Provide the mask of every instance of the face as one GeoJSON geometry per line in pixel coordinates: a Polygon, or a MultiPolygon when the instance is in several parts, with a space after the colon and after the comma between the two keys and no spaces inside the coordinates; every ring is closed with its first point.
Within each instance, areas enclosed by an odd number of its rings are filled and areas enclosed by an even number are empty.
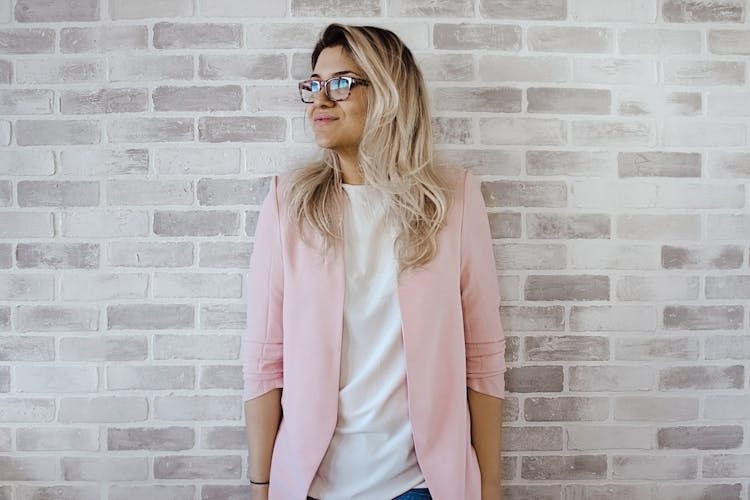
{"type": "MultiPolygon", "coordinates": [[[[367,102],[366,86],[361,85],[353,85],[348,99],[341,101],[331,101],[322,90],[315,94],[314,102],[307,105],[307,117],[312,125],[316,142],[320,147],[332,150],[342,156],[355,157],[362,137],[365,121],[367,102]]],[[[365,78],[363,71],[340,46],[326,48],[321,51],[310,79],[323,81],[335,76],[350,76],[360,78],[365,78]]]]}

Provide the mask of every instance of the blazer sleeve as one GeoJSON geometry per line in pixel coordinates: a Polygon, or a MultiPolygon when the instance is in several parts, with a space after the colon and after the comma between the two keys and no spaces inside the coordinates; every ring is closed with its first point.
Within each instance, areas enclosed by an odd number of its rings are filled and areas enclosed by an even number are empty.
{"type": "Polygon", "coordinates": [[[497,279],[497,273],[486,206],[483,199],[479,183],[468,169],[464,178],[463,212],[461,230],[461,273],[460,280],[466,354],[467,378],[467,387],[479,392],[500,398],[505,397],[505,340],[499,314],[500,300],[497,279]]]}
{"type": "Polygon", "coordinates": [[[278,201],[277,196],[277,177],[272,177],[270,184],[270,189],[261,207],[257,223],[252,253],[245,283],[245,294],[247,309],[246,327],[242,347],[244,388],[243,393],[243,401],[255,398],[275,388],[283,387],[283,332],[282,315],[283,293],[283,273],[278,201]]]}

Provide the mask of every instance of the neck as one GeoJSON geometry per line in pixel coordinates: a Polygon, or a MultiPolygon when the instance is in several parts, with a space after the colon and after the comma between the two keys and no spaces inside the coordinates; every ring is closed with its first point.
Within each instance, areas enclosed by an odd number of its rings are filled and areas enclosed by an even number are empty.
{"type": "Polygon", "coordinates": [[[350,155],[339,153],[338,157],[344,184],[364,184],[364,179],[359,168],[356,158],[356,154],[350,155]]]}

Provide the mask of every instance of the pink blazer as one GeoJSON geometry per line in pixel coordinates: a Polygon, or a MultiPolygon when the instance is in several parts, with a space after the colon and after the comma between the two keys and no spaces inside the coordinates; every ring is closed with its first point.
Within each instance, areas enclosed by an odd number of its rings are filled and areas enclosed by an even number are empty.
{"type": "MultiPolygon", "coordinates": [[[[403,272],[398,284],[407,375],[408,405],[417,459],[434,500],[479,500],[481,496],[480,474],[476,454],[470,440],[470,417],[467,400],[467,387],[497,397],[504,398],[505,344],[499,317],[499,294],[488,218],[478,182],[467,170],[450,168],[443,171],[454,187],[446,226],[440,231],[437,255],[425,268],[403,272]]],[[[289,174],[272,179],[270,191],[260,210],[247,282],[247,328],[243,344],[244,400],[252,399],[281,386],[283,416],[272,453],[269,500],[304,500],[333,434],[337,418],[345,276],[342,251],[332,252],[326,259],[299,239],[295,226],[288,220],[282,191],[289,174]]]]}

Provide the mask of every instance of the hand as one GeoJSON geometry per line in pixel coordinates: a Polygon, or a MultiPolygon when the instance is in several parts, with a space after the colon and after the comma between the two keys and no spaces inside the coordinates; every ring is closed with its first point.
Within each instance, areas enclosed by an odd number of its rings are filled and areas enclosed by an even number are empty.
{"type": "Polygon", "coordinates": [[[250,500],[268,500],[269,485],[260,485],[250,484],[250,500]]]}

